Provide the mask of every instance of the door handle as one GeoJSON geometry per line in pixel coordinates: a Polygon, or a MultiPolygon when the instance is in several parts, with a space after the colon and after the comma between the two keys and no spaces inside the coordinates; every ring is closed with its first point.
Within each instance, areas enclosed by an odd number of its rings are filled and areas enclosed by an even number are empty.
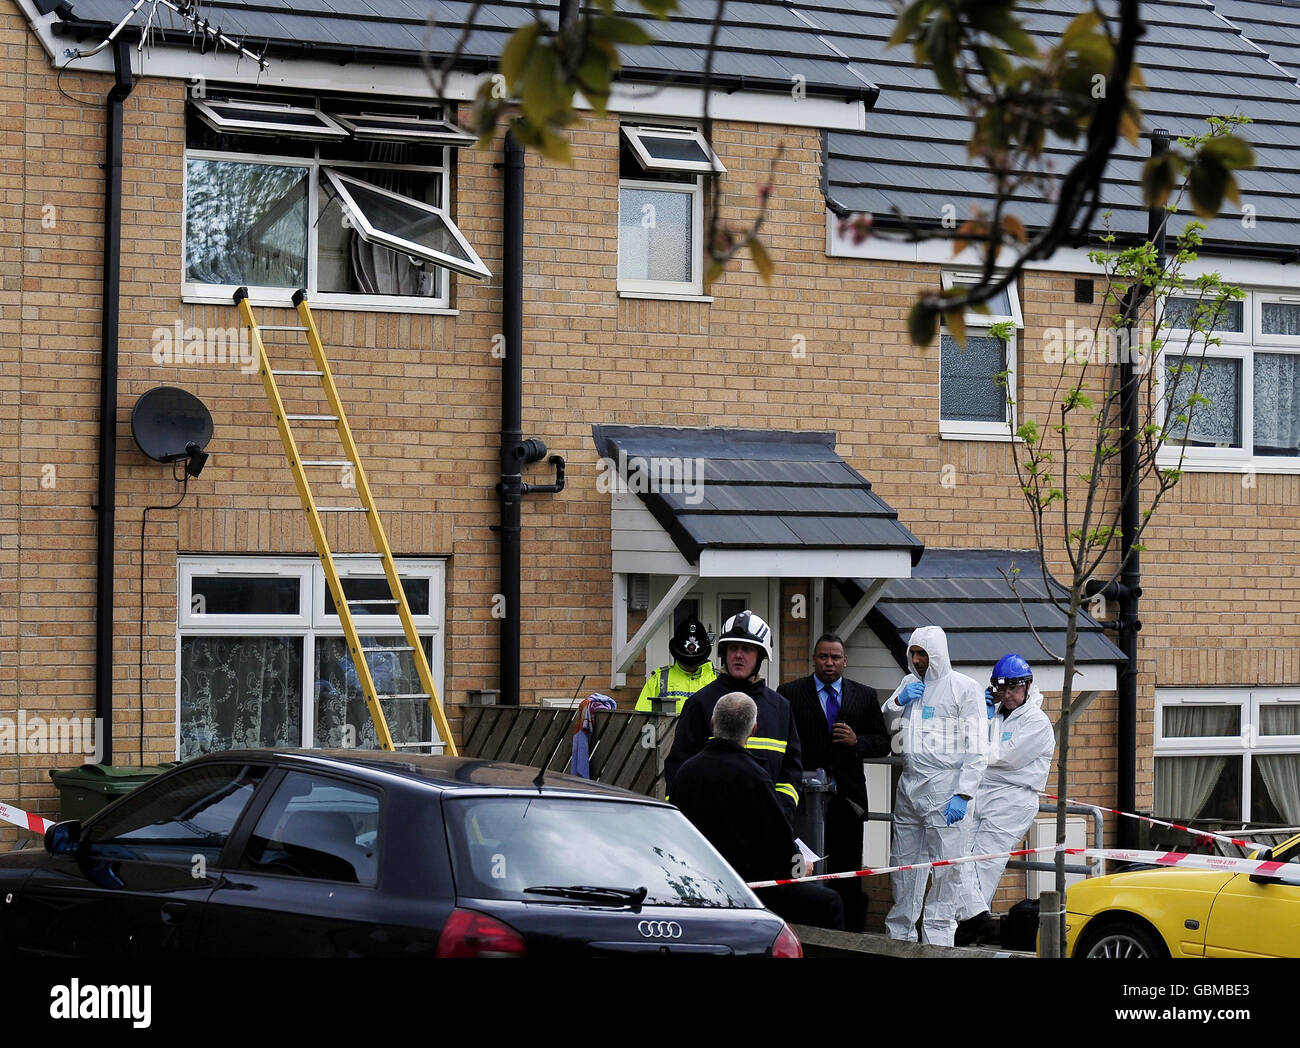
{"type": "Polygon", "coordinates": [[[188,904],[174,901],[163,903],[161,909],[161,919],[163,923],[176,924],[184,920],[189,910],[188,904]]]}

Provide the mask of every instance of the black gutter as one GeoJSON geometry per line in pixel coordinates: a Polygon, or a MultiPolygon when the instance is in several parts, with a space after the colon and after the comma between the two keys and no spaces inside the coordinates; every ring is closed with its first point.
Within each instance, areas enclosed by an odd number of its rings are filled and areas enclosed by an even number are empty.
{"type": "MultiPolygon", "coordinates": [[[[269,41],[247,36],[245,46],[268,57],[317,59],[345,64],[357,62],[404,66],[423,66],[424,57],[420,52],[398,51],[372,46],[322,43],[307,41],[269,41]]],[[[714,86],[730,91],[745,90],[789,95],[792,85],[789,79],[747,76],[740,74],[715,74],[710,78],[714,86]]],[[[620,83],[645,83],[666,86],[673,84],[697,86],[704,80],[702,74],[631,67],[624,67],[620,73],[620,83]]],[[[873,106],[880,92],[878,86],[809,83],[804,85],[806,91],[819,97],[841,98],[846,102],[864,101],[873,106]]],[[[78,39],[101,39],[114,28],[114,23],[73,18],[51,24],[53,35],[78,39]]],[[[496,56],[464,56],[457,61],[457,70],[469,73],[497,72],[499,60],[496,56]]],[[[189,31],[164,30],[156,28],[150,32],[154,44],[191,47],[193,41],[189,31]]],[[[141,35],[139,27],[127,26],[118,38],[138,42],[141,35]]],[[[239,38],[240,34],[228,28],[227,34],[239,38]]]]}
{"type": "Polygon", "coordinates": [[[115,83],[106,97],[105,196],[101,339],[100,420],[98,487],[96,649],[96,712],[102,736],[102,764],[112,763],[113,693],[113,634],[117,417],[118,411],[118,360],[124,99],[133,91],[129,42],[119,36],[114,42],[115,83]]]}

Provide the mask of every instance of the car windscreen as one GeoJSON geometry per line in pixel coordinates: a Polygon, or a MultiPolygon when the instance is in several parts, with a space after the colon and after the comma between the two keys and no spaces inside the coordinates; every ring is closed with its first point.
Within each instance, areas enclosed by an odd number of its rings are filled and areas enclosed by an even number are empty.
{"type": "Polygon", "coordinates": [[[625,802],[547,797],[502,796],[449,798],[445,801],[446,823],[458,895],[477,898],[556,902],[556,889],[580,886],[631,891],[646,888],[645,905],[755,908],[761,906],[745,884],[678,810],[625,802]],[[528,888],[551,889],[546,892],[527,892],[528,888]]]}

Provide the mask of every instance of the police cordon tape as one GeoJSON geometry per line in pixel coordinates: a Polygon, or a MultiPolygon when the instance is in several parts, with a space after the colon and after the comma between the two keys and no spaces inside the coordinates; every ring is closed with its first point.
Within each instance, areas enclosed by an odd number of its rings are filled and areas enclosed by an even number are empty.
{"type": "MultiPolygon", "coordinates": [[[[1099,808],[1099,810],[1112,814],[1186,832],[1197,837],[1197,843],[1207,843],[1213,839],[1248,849],[1262,848],[1267,846],[1258,843],[1243,840],[1206,830],[1199,830],[1188,826],[1151,817],[1066,798],[1064,803],[1099,808]]],[[[1056,795],[1039,790],[1039,795],[1058,802],[1061,798],[1056,795]]]]}
{"type": "Polygon", "coordinates": [[[11,806],[0,803],[0,820],[41,835],[53,826],[54,822],[11,806]]]}
{"type": "Polygon", "coordinates": [[[821,881],[873,876],[905,871],[949,866],[1000,858],[1059,852],[1069,855],[1136,863],[1234,873],[1252,873],[1289,883],[1300,884],[1300,864],[1219,856],[1149,850],[1074,848],[1057,845],[1006,852],[965,856],[937,861],[854,871],[748,883],[751,889],[821,881]]]}

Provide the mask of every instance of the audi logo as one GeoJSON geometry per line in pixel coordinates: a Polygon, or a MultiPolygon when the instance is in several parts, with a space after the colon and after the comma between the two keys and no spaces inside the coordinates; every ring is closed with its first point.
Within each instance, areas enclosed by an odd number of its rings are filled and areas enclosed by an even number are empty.
{"type": "Polygon", "coordinates": [[[682,927],[676,921],[661,921],[643,920],[637,923],[637,930],[643,937],[652,938],[679,939],[683,933],[682,927]]]}

